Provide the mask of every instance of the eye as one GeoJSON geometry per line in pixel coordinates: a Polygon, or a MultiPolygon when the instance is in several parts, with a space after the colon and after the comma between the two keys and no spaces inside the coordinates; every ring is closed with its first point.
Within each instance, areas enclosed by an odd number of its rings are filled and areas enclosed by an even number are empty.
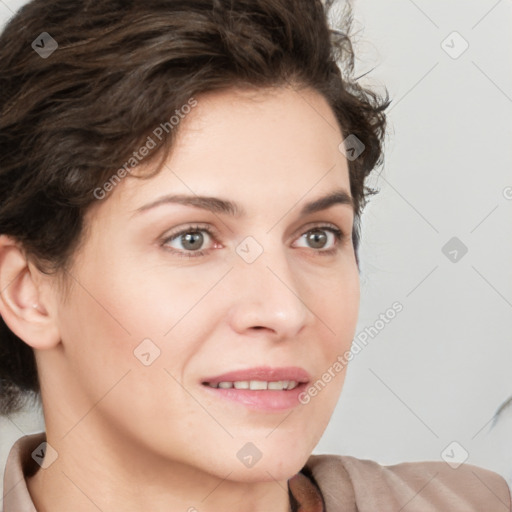
{"type": "MultiPolygon", "coordinates": [[[[212,247],[203,248],[208,240],[215,241],[215,236],[208,226],[195,225],[193,226],[188,226],[175,233],[172,233],[163,240],[162,245],[165,248],[180,257],[198,257],[207,255],[212,247]]],[[[322,225],[315,226],[304,233],[299,237],[298,241],[303,241],[308,245],[297,247],[305,247],[316,250],[314,252],[324,255],[331,255],[337,252],[340,248],[340,244],[345,238],[344,233],[334,225],[322,225]]]]}
{"type": "Polygon", "coordinates": [[[344,239],[344,235],[341,230],[334,226],[327,226],[324,225],[320,226],[316,226],[301,235],[299,239],[304,241],[307,245],[305,246],[313,249],[321,249],[315,252],[326,254],[332,254],[338,250],[340,242],[344,239]]]}
{"type": "Polygon", "coordinates": [[[206,240],[209,238],[213,240],[213,234],[208,228],[197,225],[198,226],[189,226],[165,238],[162,245],[167,248],[171,248],[171,251],[179,256],[188,257],[195,257],[204,255],[206,251],[202,250],[206,240]]]}

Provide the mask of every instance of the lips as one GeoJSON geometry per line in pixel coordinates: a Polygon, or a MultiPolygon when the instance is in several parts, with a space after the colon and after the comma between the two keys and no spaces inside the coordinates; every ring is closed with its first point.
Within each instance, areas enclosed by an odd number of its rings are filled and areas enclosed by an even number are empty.
{"type": "Polygon", "coordinates": [[[277,413],[286,411],[302,405],[299,399],[300,394],[306,389],[311,378],[307,371],[299,367],[282,367],[278,368],[266,367],[257,367],[252,369],[234,371],[205,378],[201,382],[203,391],[212,398],[226,404],[235,404],[262,413],[277,413]]]}

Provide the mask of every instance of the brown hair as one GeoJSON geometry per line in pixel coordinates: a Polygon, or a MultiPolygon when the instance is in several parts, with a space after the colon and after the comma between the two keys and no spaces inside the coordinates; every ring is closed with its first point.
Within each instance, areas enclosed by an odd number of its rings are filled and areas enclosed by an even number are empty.
{"type": "MultiPolygon", "coordinates": [[[[366,177],[381,160],[386,121],[384,111],[390,100],[362,87],[353,77],[354,55],[349,33],[353,18],[349,4],[343,14],[343,27],[331,29],[326,19],[333,0],[224,0],[34,0],[21,8],[6,26],[0,38],[0,233],[14,237],[43,272],[61,272],[68,267],[83,235],[83,216],[88,207],[97,200],[97,193],[128,162],[158,126],[164,126],[157,150],[148,154],[145,165],[159,155],[164,162],[178,130],[168,120],[200,93],[236,87],[257,88],[287,86],[312,88],[324,96],[332,108],[345,137],[352,134],[364,144],[364,152],[349,163],[351,191],[355,203],[354,246],[357,255],[360,215],[368,195],[376,192],[364,185],[366,177]]],[[[13,334],[0,317],[0,413],[9,414],[22,408],[28,395],[40,392],[33,350],[13,334]]]]}

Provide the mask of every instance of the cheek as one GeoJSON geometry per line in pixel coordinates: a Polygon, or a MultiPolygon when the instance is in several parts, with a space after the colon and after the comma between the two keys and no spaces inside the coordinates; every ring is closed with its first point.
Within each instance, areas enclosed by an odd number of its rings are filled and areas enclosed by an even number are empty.
{"type": "MultiPolygon", "coordinates": [[[[158,444],[167,445],[169,428],[185,437],[192,422],[204,422],[204,412],[197,407],[181,386],[183,370],[195,349],[192,344],[179,343],[179,338],[186,335],[178,319],[183,316],[183,304],[173,313],[173,304],[163,298],[134,292],[137,288],[135,280],[126,280],[126,290],[117,289],[112,279],[101,280],[101,286],[89,286],[87,292],[83,289],[77,290],[61,318],[61,330],[69,376],[72,411],[71,424],[75,424],[88,411],[92,411],[83,423],[84,427],[101,417],[119,432],[130,432],[132,437],[140,437],[141,433],[146,433],[158,444]],[[164,335],[174,324],[178,324],[168,335],[164,335]]],[[[178,453],[179,447],[173,445],[172,451],[178,453]]]]}
{"type": "MultiPolygon", "coordinates": [[[[347,354],[351,347],[357,324],[359,310],[360,292],[359,276],[357,269],[338,273],[339,277],[326,282],[322,293],[317,293],[310,297],[316,297],[314,312],[320,317],[317,323],[316,331],[319,337],[317,350],[319,355],[317,367],[319,371],[315,377],[315,384],[305,398],[316,414],[326,424],[336,405],[344,382],[347,368],[347,354]]],[[[311,348],[311,353],[315,354],[315,348],[311,348]]]]}
{"type": "Polygon", "coordinates": [[[323,288],[310,291],[310,296],[315,298],[315,313],[319,316],[318,328],[323,340],[322,345],[325,349],[325,354],[331,359],[349,348],[355,333],[359,313],[360,291],[359,275],[356,268],[350,267],[344,271],[334,274],[330,278],[323,281],[323,288]]]}
{"type": "Polygon", "coordinates": [[[203,307],[209,302],[202,300],[225,271],[220,269],[199,275],[193,269],[167,268],[163,267],[143,268],[125,258],[109,266],[105,265],[100,269],[82,267],[75,287],[69,299],[62,307],[60,318],[60,327],[68,365],[80,380],[80,384],[92,400],[97,400],[129,370],[130,374],[123,382],[121,388],[128,388],[128,382],[133,382],[132,401],[144,403],[161,403],[171,383],[175,384],[171,375],[181,382],[188,363],[199,349],[200,340],[208,337],[215,309],[203,307]]]}

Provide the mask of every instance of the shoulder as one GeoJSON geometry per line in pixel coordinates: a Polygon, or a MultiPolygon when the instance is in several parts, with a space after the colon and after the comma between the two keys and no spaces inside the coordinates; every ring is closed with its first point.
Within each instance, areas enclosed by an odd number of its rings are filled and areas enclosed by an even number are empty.
{"type": "Polygon", "coordinates": [[[38,433],[26,435],[20,438],[14,443],[9,452],[4,469],[3,488],[3,512],[37,512],[28,491],[26,479],[41,467],[37,463],[35,457],[42,453],[44,457],[44,445],[42,445],[46,440],[46,432],[40,432],[38,433]]]}
{"type": "Polygon", "coordinates": [[[410,462],[386,466],[381,465],[373,461],[354,458],[350,456],[328,455],[311,455],[305,467],[317,482],[326,503],[327,511],[340,509],[367,512],[378,510],[382,512],[396,512],[397,510],[423,512],[495,512],[512,511],[510,492],[506,481],[494,472],[465,463],[455,469],[444,462],[410,462]]]}

